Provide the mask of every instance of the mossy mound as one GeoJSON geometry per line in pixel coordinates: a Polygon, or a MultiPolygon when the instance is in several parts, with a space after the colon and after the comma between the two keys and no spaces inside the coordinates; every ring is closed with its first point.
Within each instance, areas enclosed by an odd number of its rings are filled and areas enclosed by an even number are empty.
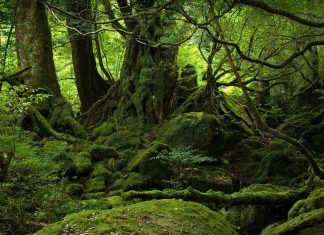
{"type": "MultiPolygon", "coordinates": [[[[259,234],[265,226],[275,222],[286,218],[286,214],[294,200],[299,200],[291,197],[291,202],[280,203],[268,204],[244,204],[231,207],[226,216],[226,219],[237,226],[243,233],[252,234],[259,234]]],[[[238,194],[244,195],[264,193],[267,197],[271,197],[275,198],[280,195],[287,194],[287,198],[292,189],[285,187],[267,184],[264,185],[260,184],[256,184],[242,189],[238,194]]]]}
{"type": "Polygon", "coordinates": [[[76,174],[79,175],[85,175],[91,171],[92,165],[92,158],[90,153],[84,151],[77,154],[77,155],[73,160],[74,163],[76,168],[76,174]]]}
{"type": "Polygon", "coordinates": [[[101,136],[108,136],[114,133],[116,130],[115,124],[110,122],[106,122],[104,123],[100,126],[94,129],[92,133],[95,138],[97,138],[101,136]]]}
{"type": "Polygon", "coordinates": [[[134,189],[140,189],[145,183],[146,185],[145,181],[142,176],[138,173],[133,172],[123,177],[116,179],[109,188],[109,190],[116,191],[124,191],[134,189]]]}
{"type": "Polygon", "coordinates": [[[122,206],[125,204],[122,198],[118,196],[114,196],[110,197],[107,197],[96,199],[81,200],[79,203],[81,211],[82,210],[104,210],[111,209],[117,207],[122,206]]]}
{"type": "Polygon", "coordinates": [[[101,143],[108,147],[116,149],[118,151],[124,150],[126,149],[130,149],[134,150],[139,149],[142,143],[141,142],[140,136],[136,133],[128,130],[119,130],[107,137],[101,137],[97,139],[97,142],[101,143]]]}
{"type": "Polygon", "coordinates": [[[96,161],[100,161],[105,160],[111,158],[118,158],[119,156],[119,155],[115,149],[111,148],[101,145],[97,145],[95,144],[90,147],[89,151],[91,155],[93,160],[96,161]]]}
{"type": "Polygon", "coordinates": [[[101,176],[99,177],[93,178],[87,181],[86,186],[85,192],[90,193],[102,192],[105,191],[105,178],[101,176]]]}
{"type": "Polygon", "coordinates": [[[219,120],[214,115],[201,112],[190,112],[192,113],[187,113],[177,116],[169,121],[166,126],[162,128],[164,132],[161,139],[172,147],[192,147],[192,149],[197,149],[204,153],[214,156],[219,157],[223,153],[224,147],[224,134],[221,128],[219,120]]]}
{"type": "Polygon", "coordinates": [[[94,167],[91,174],[91,178],[104,177],[106,183],[107,183],[111,182],[112,178],[112,173],[106,168],[104,163],[102,162],[98,162],[94,167]]]}
{"type": "Polygon", "coordinates": [[[63,234],[144,234],[167,234],[171,235],[180,234],[212,234],[210,235],[218,234],[227,235],[236,234],[233,226],[229,223],[225,221],[221,214],[214,212],[207,208],[197,203],[174,200],[152,200],[114,209],[101,211],[83,211],[79,213],[69,215],[62,221],[48,226],[35,234],[39,235],[44,234],[48,235],[63,234]]]}
{"type": "Polygon", "coordinates": [[[288,218],[291,219],[292,219],[304,213],[306,213],[312,210],[319,209],[324,207],[324,188],[321,188],[314,190],[309,196],[307,199],[300,200],[294,204],[294,205],[290,210],[288,214],[288,218]]]}
{"type": "Polygon", "coordinates": [[[282,223],[277,223],[269,226],[262,231],[261,235],[288,235],[292,234],[301,235],[320,235],[324,234],[324,208],[320,208],[322,209],[313,210],[309,212],[300,215],[286,222],[282,223]]]}
{"type": "Polygon", "coordinates": [[[84,190],[82,185],[77,183],[72,183],[65,187],[65,192],[69,195],[77,197],[80,197],[82,194],[84,190]]]}

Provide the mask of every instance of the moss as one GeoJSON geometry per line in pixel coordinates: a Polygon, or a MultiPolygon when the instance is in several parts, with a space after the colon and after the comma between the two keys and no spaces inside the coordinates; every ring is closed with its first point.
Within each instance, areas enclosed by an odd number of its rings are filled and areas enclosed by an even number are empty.
{"type": "Polygon", "coordinates": [[[161,139],[172,147],[192,147],[193,149],[197,149],[212,156],[216,155],[218,158],[223,152],[224,148],[224,135],[221,128],[220,123],[214,115],[209,114],[201,112],[194,112],[190,113],[186,113],[178,116],[172,119],[161,129],[164,132],[161,139]]]}
{"type": "Polygon", "coordinates": [[[87,181],[86,186],[85,192],[90,193],[101,192],[105,191],[105,178],[103,177],[95,177],[97,178],[90,179],[87,181]]]}
{"type": "Polygon", "coordinates": [[[82,195],[83,191],[83,186],[79,184],[75,183],[71,183],[73,184],[70,184],[65,188],[65,192],[70,195],[73,196],[80,197],[82,195]]]}
{"type": "Polygon", "coordinates": [[[44,144],[43,149],[46,154],[59,157],[66,157],[67,153],[70,149],[68,143],[65,141],[60,141],[55,140],[51,141],[48,141],[44,144]]]}
{"type": "Polygon", "coordinates": [[[82,175],[86,174],[90,172],[92,167],[91,154],[87,152],[81,152],[77,154],[77,155],[73,160],[74,163],[76,167],[76,171],[77,175],[82,175]]]}
{"type": "Polygon", "coordinates": [[[128,149],[136,150],[137,149],[141,146],[141,141],[139,136],[135,133],[131,132],[127,130],[120,130],[107,137],[108,138],[104,138],[104,145],[108,147],[114,148],[118,151],[128,149]]]}
{"type": "Polygon", "coordinates": [[[112,134],[116,131],[116,128],[114,123],[106,122],[104,123],[100,126],[94,129],[93,132],[92,131],[94,137],[97,138],[101,136],[108,136],[112,134]]]}
{"type": "Polygon", "coordinates": [[[309,195],[308,199],[300,200],[293,205],[288,214],[288,218],[291,219],[292,219],[304,213],[308,212],[312,210],[319,209],[324,207],[324,188],[320,188],[315,190],[309,195]]]}
{"type": "Polygon", "coordinates": [[[87,199],[85,200],[92,199],[98,199],[106,197],[106,193],[104,192],[98,192],[96,193],[85,193],[82,195],[82,199],[87,199]]]}
{"type": "Polygon", "coordinates": [[[142,234],[167,234],[171,235],[180,234],[221,234],[223,235],[236,234],[234,227],[224,220],[220,213],[214,212],[207,208],[197,203],[174,200],[152,200],[154,201],[142,202],[127,206],[104,211],[86,211],[66,216],[64,220],[55,224],[48,226],[35,234],[59,234],[64,231],[74,234],[82,234],[86,233],[93,234],[129,234],[133,233],[142,234]]]}
{"type": "Polygon", "coordinates": [[[147,161],[156,156],[163,151],[171,151],[171,148],[167,145],[163,143],[159,142],[153,142],[146,149],[139,152],[129,161],[128,166],[128,170],[132,170],[141,165],[145,161],[147,161]]]}
{"type": "Polygon", "coordinates": [[[298,152],[291,150],[293,149],[283,147],[279,149],[280,145],[274,146],[273,143],[271,147],[279,150],[273,150],[268,151],[262,159],[258,170],[255,175],[256,183],[271,183],[281,185],[296,185],[304,181],[307,177],[307,173],[306,175],[308,165],[307,161],[304,157],[300,156],[298,152]]]}
{"type": "Polygon", "coordinates": [[[277,224],[272,225],[263,230],[261,234],[265,235],[296,234],[310,234],[319,235],[323,234],[324,230],[324,208],[320,208],[322,209],[313,210],[309,212],[300,215],[279,225],[277,224]],[[307,233],[307,231],[312,231],[315,233],[307,233]]]}
{"type": "Polygon", "coordinates": [[[108,200],[108,198],[101,198],[99,199],[95,199],[81,200],[79,203],[81,211],[82,210],[104,210],[111,209],[112,207],[112,206],[108,200]]]}
{"type": "Polygon", "coordinates": [[[119,156],[119,155],[115,149],[111,148],[101,145],[99,145],[95,144],[91,146],[89,150],[90,154],[91,154],[94,161],[100,161],[111,158],[118,158],[119,156]]]}
{"type": "Polygon", "coordinates": [[[102,162],[100,162],[95,165],[91,174],[91,178],[102,177],[104,177],[106,182],[107,182],[107,183],[111,181],[112,177],[112,173],[107,169],[106,168],[104,163],[102,162]]]}
{"type": "Polygon", "coordinates": [[[117,190],[123,190],[138,189],[143,185],[145,181],[144,180],[141,176],[140,174],[133,172],[126,176],[126,177],[115,180],[112,184],[109,189],[112,190],[116,191],[117,190]]]}

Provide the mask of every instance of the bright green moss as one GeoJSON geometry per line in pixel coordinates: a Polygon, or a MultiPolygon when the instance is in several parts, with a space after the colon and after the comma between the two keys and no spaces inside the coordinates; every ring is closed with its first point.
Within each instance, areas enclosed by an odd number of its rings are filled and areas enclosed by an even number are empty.
{"type": "Polygon", "coordinates": [[[105,178],[103,177],[95,177],[97,178],[89,179],[86,184],[86,189],[84,190],[88,193],[92,193],[101,192],[105,191],[105,178]]]}
{"type": "Polygon", "coordinates": [[[106,193],[104,192],[98,192],[94,193],[85,193],[82,195],[82,199],[88,200],[91,199],[100,199],[106,197],[106,193]]]}
{"type": "Polygon", "coordinates": [[[82,195],[83,191],[83,186],[79,184],[75,183],[73,183],[66,186],[65,191],[68,194],[72,196],[74,196],[78,197],[82,195]]]}
{"type": "Polygon", "coordinates": [[[221,214],[212,211],[206,207],[194,202],[185,202],[177,200],[154,200],[103,211],[86,211],[66,216],[64,220],[55,224],[48,226],[35,234],[39,235],[44,234],[59,234],[63,231],[69,231],[70,234],[125,234],[130,234],[134,233],[141,234],[163,234],[174,235],[183,234],[194,235],[198,234],[215,235],[215,234],[226,235],[236,234],[234,227],[223,219],[221,214]]]}
{"type": "Polygon", "coordinates": [[[73,160],[74,163],[76,167],[76,172],[78,175],[82,175],[86,174],[90,171],[92,167],[91,154],[87,152],[80,152],[73,160]]]}
{"type": "Polygon", "coordinates": [[[93,131],[93,135],[96,139],[97,138],[100,136],[108,136],[115,132],[116,130],[115,124],[114,123],[106,122],[104,123],[100,126],[94,129],[93,131]]]}
{"type": "Polygon", "coordinates": [[[97,163],[94,167],[92,172],[91,175],[92,178],[100,177],[104,177],[106,182],[110,182],[112,177],[112,173],[107,169],[106,168],[104,163],[102,162],[97,163]]]}
{"type": "Polygon", "coordinates": [[[111,190],[124,190],[137,189],[141,188],[139,187],[144,184],[144,180],[139,173],[132,172],[124,178],[122,178],[115,180],[109,188],[111,190]]]}

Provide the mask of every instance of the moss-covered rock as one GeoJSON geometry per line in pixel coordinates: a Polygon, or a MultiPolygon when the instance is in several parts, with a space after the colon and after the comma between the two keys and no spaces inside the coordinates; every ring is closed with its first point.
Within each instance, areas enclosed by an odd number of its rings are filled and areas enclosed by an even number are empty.
{"type": "Polygon", "coordinates": [[[88,180],[86,184],[85,192],[90,193],[102,192],[105,191],[105,178],[101,176],[99,177],[93,178],[88,180]]]}
{"type": "MultiPolygon", "coordinates": [[[[238,205],[231,207],[226,216],[226,219],[238,227],[245,233],[250,234],[259,234],[265,226],[280,220],[286,218],[286,214],[294,200],[293,196],[290,203],[287,202],[283,203],[271,204],[246,204],[238,205]]],[[[276,195],[283,195],[284,193],[288,193],[292,190],[290,188],[272,185],[268,184],[264,185],[256,184],[242,189],[238,194],[239,195],[258,194],[264,192],[269,197],[276,197],[276,195]]]]}
{"type": "Polygon", "coordinates": [[[288,214],[288,219],[292,219],[304,213],[306,213],[312,210],[319,209],[324,207],[324,188],[319,188],[317,189],[316,189],[311,193],[307,199],[300,200],[294,204],[294,205],[290,210],[288,214]]]}
{"type": "Polygon", "coordinates": [[[324,234],[324,208],[321,208],[304,213],[286,222],[282,223],[277,223],[269,226],[262,231],[261,235],[288,235],[292,234],[301,235],[320,235],[324,234]]]}
{"type": "Polygon", "coordinates": [[[186,113],[178,116],[172,119],[162,128],[163,132],[161,139],[172,147],[186,147],[190,146],[194,149],[197,149],[212,156],[220,157],[223,152],[224,148],[224,134],[221,128],[220,123],[214,115],[201,112],[193,112],[191,113],[186,113]]]}
{"type": "Polygon", "coordinates": [[[65,192],[70,195],[73,196],[80,197],[82,194],[84,190],[82,185],[77,183],[73,183],[68,185],[67,185],[65,189],[65,192]]]}
{"type": "Polygon", "coordinates": [[[112,173],[108,170],[103,162],[96,163],[93,169],[91,174],[91,178],[103,177],[105,178],[105,182],[107,183],[111,182],[112,178],[112,173]]]}
{"type": "Polygon", "coordinates": [[[93,199],[100,199],[106,197],[106,193],[104,192],[98,192],[94,193],[85,193],[82,195],[82,199],[86,200],[93,199]]]}
{"type": "Polygon", "coordinates": [[[110,122],[106,122],[104,123],[100,126],[94,129],[92,133],[95,138],[97,138],[101,136],[108,136],[114,133],[116,130],[115,124],[110,122]]]}
{"type": "Polygon", "coordinates": [[[75,163],[76,171],[77,175],[84,175],[90,172],[92,167],[92,158],[90,153],[86,152],[81,152],[77,154],[77,156],[73,159],[74,165],[75,163]]]}
{"type": "Polygon", "coordinates": [[[114,148],[118,151],[124,150],[126,149],[130,149],[134,150],[139,149],[142,143],[141,142],[140,135],[139,137],[138,133],[131,132],[127,130],[120,130],[115,132],[111,135],[110,136],[98,139],[100,143],[101,141],[105,146],[109,147],[114,148]]]}
{"type": "Polygon", "coordinates": [[[115,149],[107,147],[103,145],[99,145],[95,144],[90,147],[89,151],[91,155],[93,160],[95,161],[99,161],[106,160],[110,158],[118,158],[119,156],[119,155],[115,149]]]}
{"type": "Polygon", "coordinates": [[[223,219],[221,214],[214,212],[207,208],[197,203],[191,202],[186,202],[175,200],[154,200],[108,210],[100,211],[86,211],[66,216],[63,221],[48,226],[35,234],[44,234],[49,235],[62,234],[62,231],[71,234],[130,234],[134,233],[139,234],[166,234],[170,235],[183,234],[209,234],[213,235],[216,234],[229,235],[236,234],[234,227],[223,219]]]}
{"type": "Polygon", "coordinates": [[[146,184],[146,183],[142,176],[138,173],[133,172],[123,177],[117,179],[113,182],[109,188],[109,190],[113,191],[117,191],[121,190],[124,191],[134,189],[140,189],[142,185],[146,184]]]}

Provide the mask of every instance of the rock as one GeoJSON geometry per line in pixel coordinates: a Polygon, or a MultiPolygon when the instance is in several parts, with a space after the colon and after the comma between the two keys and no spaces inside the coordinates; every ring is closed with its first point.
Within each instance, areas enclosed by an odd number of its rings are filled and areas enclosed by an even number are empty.
{"type": "Polygon", "coordinates": [[[70,195],[73,196],[80,197],[82,195],[83,191],[84,190],[82,185],[77,183],[71,183],[73,184],[69,184],[65,189],[65,192],[70,195]]]}
{"type": "Polygon", "coordinates": [[[324,207],[324,188],[320,188],[316,189],[310,194],[308,198],[301,200],[297,201],[290,210],[288,214],[288,219],[292,219],[304,213],[306,213],[312,210],[319,209],[324,207]]]}
{"type": "Polygon", "coordinates": [[[95,161],[99,161],[106,160],[110,158],[119,158],[119,154],[118,153],[115,149],[107,147],[103,145],[99,145],[95,144],[91,146],[89,151],[91,155],[93,160],[95,161]]]}
{"type": "Polygon", "coordinates": [[[166,143],[173,147],[192,147],[192,149],[197,149],[204,153],[208,154],[211,156],[220,157],[224,150],[224,134],[220,126],[220,123],[214,115],[201,112],[192,112],[180,115],[170,120],[162,130],[165,131],[162,135],[161,140],[166,143]]]}
{"type": "Polygon", "coordinates": [[[324,234],[324,208],[321,208],[304,213],[287,221],[283,223],[278,223],[271,225],[267,227],[262,231],[261,235],[288,235],[292,234],[301,235],[320,235],[324,234]]]}
{"type": "Polygon", "coordinates": [[[112,173],[107,169],[106,168],[104,163],[102,162],[100,162],[95,165],[91,174],[91,178],[104,177],[106,183],[107,183],[111,182],[112,178],[112,173]]]}
{"type": "Polygon", "coordinates": [[[194,235],[198,234],[213,235],[217,234],[224,235],[232,235],[236,234],[235,229],[230,223],[226,222],[220,213],[215,212],[200,204],[192,202],[187,202],[176,200],[151,200],[153,201],[142,202],[123,207],[115,208],[110,210],[84,211],[66,216],[64,220],[54,224],[45,227],[44,229],[37,232],[38,235],[59,234],[124,234],[166,234],[170,235],[183,234],[194,235]]]}
{"type": "Polygon", "coordinates": [[[79,153],[78,153],[76,157],[73,160],[74,163],[76,168],[76,174],[80,176],[80,175],[84,175],[88,174],[91,170],[92,166],[92,158],[90,153],[84,151],[79,153]]]}
{"type": "MultiPolygon", "coordinates": [[[[279,200],[278,203],[268,204],[250,204],[238,205],[231,207],[226,216],[226,219],[238,227],[239,227],[241,232],[253,235],[254,234],[259,234],[265,226],[285,218],[290,206],[287,202],[283,203],[279,203],[279,200]]],[[[259,184],[256,184],[242,189],[238,194],[245,195],[262,193],[267,194],[267,197],[273,197],[274,201],[278,194],[279,195],[287,194],[287,200],[288,198],[289,192],[293,192],[290,188],[286,187],[279,186],[267,184],[263,185],[259,184]]],[[[291,194],[290,200],[292,204],[295,199],[293,194],[291,194]]],[[[296,194],[297,197],[301,195],[296,194]]]]}
{"type": "Polygon", "coordinates": [[[116,180],[115,180],[109,188],[109,190],[113,191],[120,190],[124,191],[134,189],[139,189],[145,182],[143,178],[140,174],[133,172],[124,177],[116,180]]]}
{"type": "Polygon", "coordinates": [[[89,179],[86,184],[85,192],[90,193],[102,192],[105,191],[105,178],[103,177],[97,177],[95,178],[89,179]]]}

